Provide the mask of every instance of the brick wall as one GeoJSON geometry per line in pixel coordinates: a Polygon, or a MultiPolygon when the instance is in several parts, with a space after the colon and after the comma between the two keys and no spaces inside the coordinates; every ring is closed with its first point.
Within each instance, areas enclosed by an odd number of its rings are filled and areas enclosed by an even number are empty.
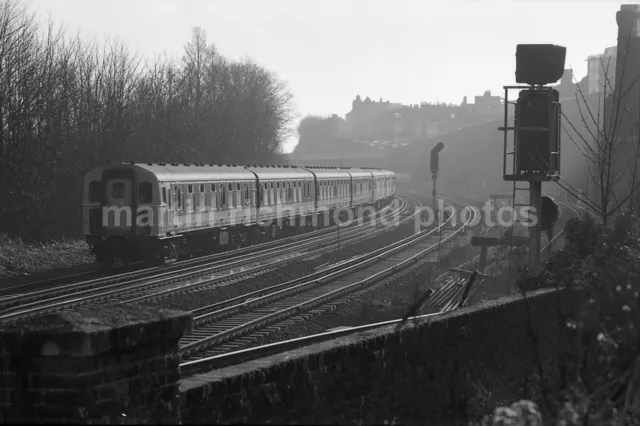
{"type": "Polygon", "coordinates": [[[505,395],[526,396],[532,382],[532,374],[537,374],[546,383],[557,384],[559,380],[559,358],[565,344],[564,314],[576,309],[577,295],[567,292],[542,291],[524,300],[519,296],[500,299],[485,307],[472,307],[431,320],[410,324],[400,331],[388,327],[351,336],[182,380],[180,387],[182,402],[182,421],[188,423],[382,424],[395,418],[398,424],[450,424],[480,414],[473,412],[475,398],[483,399],[482,393],[500,390],[505,395]]]}
{"type": "Polygon", "coordinates": [[[2,353],[2,367],[0,371],[0,423],[123,423],[152,422],[175,423],[179,421],[178,392],[179,367],[178,342],[184,331],[191,327],[191,318],[185,313],[149,307],[144,309],[133,306],[107,306],[73,311],[66,311],[24,321],[0,330],[0,349],[2,353]]]}

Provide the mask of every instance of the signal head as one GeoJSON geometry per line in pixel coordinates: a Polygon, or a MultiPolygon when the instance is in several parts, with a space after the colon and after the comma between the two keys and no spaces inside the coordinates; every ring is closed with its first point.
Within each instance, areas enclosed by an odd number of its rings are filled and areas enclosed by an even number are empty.
{"type": "Polygon", "coordinates": [[[566,53],[566,48],[562,46],[547,44],[521,44],[516,46],[516,82],[521,84],[538,85],[544,85],[554,83],[561,79],[564,72],[566,53]]]}

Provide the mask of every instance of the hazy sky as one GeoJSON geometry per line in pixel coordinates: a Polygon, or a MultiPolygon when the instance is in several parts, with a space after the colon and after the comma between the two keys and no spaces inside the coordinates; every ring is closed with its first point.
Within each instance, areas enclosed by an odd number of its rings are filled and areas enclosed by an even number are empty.
{"type": "MultiPolygon", "coordinates": [[[[351,102],[356,95],[406,104],[424,101],[459,103],[466,94],[471,101],[486,90],[502,94],[502,86],[514,83],[515,61],[515,45],[521,43],[552,43],[567,46],[566,68],[572,67],[578,79],[586,74],[586,57],[616,44],[617,30],[615,15],[622,1],[561,0],[538,1],[450,0],[334,0],[29,0],[30,9],[52,17],[56,23],[63,23],[70,32],[79,31],[83,37],[100,40],[106,36],[126,41],[132,49],[151,58],[162,53],[178,57],[191,36],[191,28],[200,25],[221,54],[234,59],[250,58],[286,79],[295,98],[296,112],[302,117],[308,114],[327,115],[334,113],[344,116],[351,108],[351,102]]],[[[297,140],[287,142],[288,151],[292,150],[297,140]]]]}

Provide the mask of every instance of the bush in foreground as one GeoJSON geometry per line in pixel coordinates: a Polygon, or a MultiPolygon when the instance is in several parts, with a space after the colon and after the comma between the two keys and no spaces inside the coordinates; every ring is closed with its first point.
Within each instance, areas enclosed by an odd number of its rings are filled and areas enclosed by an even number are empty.
{"type": "MultiPolygon", "coordinates": [[[[560,354],[564,385],[563,389],[555,389],[552,393],[563,395],[564,400],[560,401],[554,398],[549,390],[542,391],[538,402],[546,408],[544,414],[550,421],[543,424],[572,425],[638,424],[640,420],[640,305],[640,236],[637,223],[628,217],[622,217],[606,228],[587,216],[569,221],[564,231],[566,247],[554,255],[539,270],[524,270],[517,284],[523,292],[546,288],[562,288],[575,290],[582,306],[573,317],[567,317],[564,325],[569,349],[560,354]]],[[[510,420],[497,420],[494,415],[493,424],[537,424],[510,420]]]]}

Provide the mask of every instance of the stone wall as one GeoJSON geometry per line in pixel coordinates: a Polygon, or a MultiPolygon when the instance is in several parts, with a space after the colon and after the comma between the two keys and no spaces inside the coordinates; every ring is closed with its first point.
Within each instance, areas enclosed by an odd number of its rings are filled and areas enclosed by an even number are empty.
{"type": "Polygon", "coordinates": [[[14,324],[0,330],[0,349],[2,353],[2,364],[0,372],[0,423],[119,423],[158,422],[176,424],[180,419],[177,399],[179,372],[178,342],[184,331],[192,327],[189,314],[150,307],[146,308],[125,305],[94,308],[56,313],[14,324]]]}
{"type": "Polygon", "coordinates": [[[452,424],[491,410],[494,406],[481,407],[483,399],[493,405],[502,398],[525,397],[533,390],[545,384],[558,389],[560,360],[565,346],[566,314],[571,314],[581,302],[579,295],[571,292],[546,290],[524,299],[518,296],[500,299],[481,307],[472,307],[431,320],[424,319],[406,324],[402,329],[387,327],[369,331],[200,375],[179,380],[178,340],[191,325],[189,314],[149,307],[115,306],[63,312],[19,323],[0,331],[1,368],[0,373],[0,423],[169,423],[189,423],[381,424],[395,420],[397,424],[452,424]]]}
{"type": "MultiPolygon", "coordinates": [[[[559,383],[559,361],[565,342],[565,314],[577,307],[577,296],[569,292],[543,291],[524,299],[518,296],[499,299],[486,306],[468,308],[431,320],[422,320],[399,330],[387,327],[346,337],[185,379],[181,381],[182,421],[188,423],[382,424],[395,418],[398,424],[451,424],[479,414],[473,411],[483,393],[503,392],[503,396],[525,395],[540,384],[553,385],[559,383]]],[[[494,401],[502,396],[494,394],[494,401]]]]}

